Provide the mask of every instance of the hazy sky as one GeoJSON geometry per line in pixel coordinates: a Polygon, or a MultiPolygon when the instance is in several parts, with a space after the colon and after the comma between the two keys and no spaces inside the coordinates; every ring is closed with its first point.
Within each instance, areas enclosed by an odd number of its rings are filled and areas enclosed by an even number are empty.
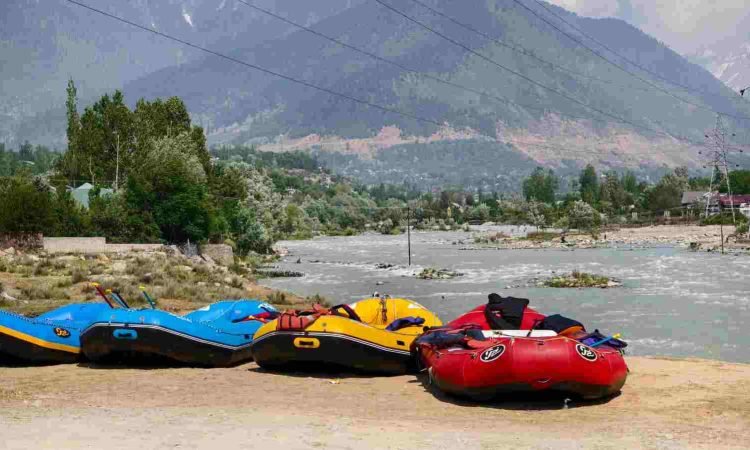
{"type": "Polygon", "coordinates": [[[585,16],[597,17],[610,16],[624,19],[683,54],[689,54],[699,50],[703,47],[709,47],[724,39],[739,35],[744,35],[744,41],[750,40],[748,26],[750,22],[750,0],[548,0],[548,1],[585,16]]]}

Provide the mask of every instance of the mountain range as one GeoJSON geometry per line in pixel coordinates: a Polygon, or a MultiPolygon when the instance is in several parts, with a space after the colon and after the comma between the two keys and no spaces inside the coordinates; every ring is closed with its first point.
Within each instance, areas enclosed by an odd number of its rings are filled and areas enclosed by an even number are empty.
{"type": "MultiPolygon", "coordinates": [[[[604,167],[646,170],[684,164],[700,168],[702,161],[697,149],[719,112],[750,118],[750,106],[711,72],[685,58],[622,20],[584,18],[551,5],[555,12],[604,45],[639,65],[579,45],[588,38],[568,27],[566,37],[513,0],[452,1],[420,0],[446,16],[436,15],[416,2],[387,0],[402,16],[373,0],[247,1],[394,63],[378,61],[267,16],[233,0],[152,1],[142,0],[109,5],[109,12],[224,53],[236,59],[389,109],[404,112],[400,115],[283,80],[212,55],[202,54],[65,3],[15,1],[0,7],[17,16],[18,26],[46,28],[25,44],[38,50],[33,56],[16,51],[19,47],[14,40],[10,59],[16,69],[2,75],[34,95],[17,95],[18,108],[0,111],[10,118],[0,129],[4,141],[41,140],[62,145],[65,125],[61,97],[64,93],[65,68],[92,51],[98,63],[71,71],[83,100],[94,97],[109,87],[122,86],[128,100],[178,95],[186,101],[195,122],[204,125],[212,144],[252,144],[269,151],[304,150],[316,152],[333,167],[376,182],[379,174],[391,180],[417,179],[424,183],[459,182],[444,175],[460,165],[464,184],[474,170],[483,172],[481,186],[499,188],[539,164],[571,171],[590,161],[604,167]],[[35,82],[50,87],[49,99],[31,87],[35,82]],[[473,27],[494,40],[488,40],[444,17],[473,27]],[[69,49],[65,57],[48,50],[57,44],[69,49]],[[45,63],[53,68],[45,79],[45,63]]],[[[748,120],[724,118],[739,145],[746,144],[748,120]]],[[[5,30],[0,35],[4,47],[18,30],[5,30]]],[[[739,75],[725,79],[733,87],[743,79],[739,64],[739,75]]],[[[743,58],[737,53],[727,53],[727,58],[743,58]]]]}
{"type": "Polygon", "coordinates": [[[693,61],[703,66],[712,73],[715,77],[723,82],[732,89],[736,91],[750,87],[750,14],[740,22],[736,28],[735,32],[713,44],[707,45],[687,57],[693,61]]]}

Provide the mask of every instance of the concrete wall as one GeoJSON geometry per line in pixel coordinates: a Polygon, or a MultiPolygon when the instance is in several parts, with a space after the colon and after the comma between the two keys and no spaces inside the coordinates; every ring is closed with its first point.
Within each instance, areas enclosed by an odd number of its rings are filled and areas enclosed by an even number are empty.
{"type": "Polygon", "coordinates": [[[54,238],[46,237],[43,239],[44,245],[44,250],[50,253],[85,253],[89,254],[102,253],[110,253],[136,251],[152,251],[164,249],[162,244],[110,244],[106,243],[106,239],[101,237],[79,238],[64,237],[54,238]]]}

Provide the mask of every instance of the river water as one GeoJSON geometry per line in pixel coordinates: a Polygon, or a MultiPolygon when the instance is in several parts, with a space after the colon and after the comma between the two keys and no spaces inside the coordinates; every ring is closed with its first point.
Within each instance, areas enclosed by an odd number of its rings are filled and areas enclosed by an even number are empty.
{"type": "Polygon", "coordinates": [[[463,232],[414,232],[412,236],[412,267],[407,266],[407,236],[388,236],[369,234],[351,237],[325,237],[304,241],[286,241],[279,244],[290,252],[279,264],[284,269],[303,272],[305,277],[266,279],[264,284],[306,296],[320,294],[334,303],[350,302],[378,292],[415,300],[436,312],[445,322],[486,301],[490,292],[532,299],[530,305],[547,314],[560,313],[583,322],[590,331],[596,328],[607,334],[620,333],[629,344],[629,354],[709,358],[750,363],[750,299],[750,257],[692,252],[679,248],[618,248],[575,250],[460,250],[459,240],[470,241],[471,234],[463,232]],[[615,277],[623,282],[623,287],[608,289],[560,289],[529,286],[528,279],[553,275],[553,271],[569,272],[575,269],[615,277]],[[425,267],[440,267],[464,273],[463,277],[446,280],[419,280],[413,276],[425,267]],[[393,268],[377,269],[378,263],[393,264],[393,268]]]}

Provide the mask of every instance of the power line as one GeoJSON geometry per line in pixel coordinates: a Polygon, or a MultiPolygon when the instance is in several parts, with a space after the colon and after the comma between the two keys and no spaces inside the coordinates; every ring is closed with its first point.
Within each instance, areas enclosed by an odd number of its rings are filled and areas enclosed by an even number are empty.
{"type": "MultiPolygon", "coordinates": [[[[523,3],[521,0],[512,0],[517,4],[565,36],[586,49],[591,53],[613,66],[646,84],[682,102],[713,113],[722,114],[737,119],[750,120],[750,116],[741,116],[715,110],[702,104],[688,100],[674,94],[668,90],[661,87],[640,76],[608,58],[575,37],[566,32],[523,3]]],[[[553,14],[568,25],[573,26],[569,23],[550,10],[545,5],[545,9],[553,14]]],[[[583,35],[588,37],[598,43],[595,39],[589,36],[581,30],[579,30],[583,35]]],[[[626,59],[612,50],[610,51],[624,59],[626,59]]],[[[534,0],[538,3],[541,4],[538,0],[534,0]]],[[[633,64],[639,67],[637,64],[633,64]]]]}
{"type": "MultiPolygon", "coordinates": [[[[708,96],[713,96],[718,98],[735,100],[736,101],[742,101],[740,99],[710,92],[690,87],[679,83],[664,77],[659,74],[620,54],[605,44],[596,39],[574,24],[566,20],[547,6],[542,2],[538,0],[534,0],[543,8],[563,22],[565,23],[589,39],[618,57],[636,67],[667,83],[681,88],[686,91],[708,96]]],[[[741,96],[744,96],[744,90],[740,90],[741,96]]]]}
{"type": "MultiPolygon", "coordinates": [[[[546,113],[551,109],[531,105],[518,103],[506,98],[472,88],[437,77],[411,68],[404,65],[342,41],[308,27],[301,25],[275,13],[243,0],[236,0],[239,2],[257,11],[261,12],[284,22],[341,46],[379,61],[398,68],[402,70],[446,85],[482,96],[494,99],[500,102],[546,113]]],[[[602,119],[593,118],[589,116],[577,116],[566,114],[558,113],[567,117],[597,121],[607,123],[607,121],[602,119]]]]}
{"type": "MultiPolygon", "coordinates": [[[[230,61],[262,72],[271,75],[342,98],[387,112],[398,114],[409,118],[443,127],[444,124],[434,120],[425,118],[406,112],[377,104],[338,92],[264,68],[223,54],[138,24],[74,0],[64,0],[70,3],[145,31],[230,61]]],[[[638,125],[602,111],[598,110],[570,97],[560,94],[581,105],[613,118],[621,122],[659,134],[665,135],[676,140],[681,140],[695,145],[695,143],[687,139],[679,139],[666,132],[662,132],[638,125]]],[[[448,40],[489,61],[493,61],[450,38],[444,37],[448,40]]],[[[395,9],[379,1],[375,0],[382,4],[390,9],[395,9]]],[[[553,88],[545,88],[557,93],[553,88]]],[[[436,32],[439,36],[444,36],[436,32]]],[[[538,84],[530,79],[533,83],[538,84]]]]}
{"type": "Polygon", "coordinates": [[[74,0],[63,0],[70,3],[140,29],[184,45],[213,55],[218,57],[279,78],[323,92],[341,98],[386,112],[396,114],[423,122],[432,124],[442,127],[444,124],[435,120],[424,118],[408,112],[374,103],[355,97],[345,94],[302,80],[252,64],[224,54],[158,31],[149,28],[74,0]]]}
{"type": "Polygon", "coordinates": [[[652,92],[651,89],[621,84],[613,80],[609,80],[590,75],[568,68],[547,60],[536,55],[533,51],[516,44],[512,45],[488,34],[466,23],[460,21],[426,4],[419,0],[410,0],[426,9],[432,13],[447,20],[496,44],[515,52],[536,60],[555,69],[561,70],[570,74],[576,76],[599,82],[641,91],[646,92],[652,92]]]}
{"type": "MultiPolygon", "coordinates": [[[[574,71],[568,68],[561,66],[537,56],[531,51],[523,47],[511,45],[496,38],[470,25],[460,21],[430,6],[419,0],[410,0],[426,9],[434,14],[447,20],[461,27],[503,47],[537,60],[552,67],[569,73],[578,76],[590,79],[594,81],[605,83],[645,92],[652,92],[652,88],[639,88],[634,86],[621,84],[612,80],[608,80],[589,75],[574,71]]],[[[735,100],[734,98],[725,96],[718,94],[713,94],[705,92],[705,95],[713,95],[725,99],[730,99],[735,100]]],[[[699,145],[701,143],[695,142],[691,142],[695,145],[699,145]]],[[[658,76],[658,74],[653,75],[658,76]]]]}
{"type": "Polygon", "coordinates": [[[434,29],[390,5],[380,0],[373,0],[400,16],[413,23],[435,34],[445,40],[457,46],[491,64],[545,90],[552,92],[566,99],[598,113],[611,118],[618,122],[624,123],[636,128],[646,130],[652,133],[664,135],[676,140],[681,140],[697,146],[703,145],[701,143],[684,138],[675,136],[668,132],[651,128],[647,126],[638,124],[609,112],[597,108],[557,90],[505,66],[434,29]]]}
{"type": "MultiPolygon", "coordinates": [[[[488,97],[504,103],[542,112],[546,113],[553,111],[561,116],[578,119],[582,119],[596,121],[604,123],[609,123],[607,120],[599,119],[589,116],[577,116],[531,105],[518,103],[504,97],[494,95],[485,91],[481,91],[462,85],[425,73],[416,70],[368,51],[347,43],[306,26],[302,25],[266,9],[243,0],[236,0],[239,2],[257,11],[277,19],[285,23],[293,26],[336,44],[342,47],[364,55],[376,60],[398,68],[404,71],[433,80],[446,85],[482,96],[488,97]]],[[[481,32],[467,25],[464,25],[445,15],[431,8],[418,0],[411,0],[416,3],[441,16],[471,30],[481,34],[481,32]]],[[[504,46],[514,48],[498,40],[495,40],[489,36],[483,35],[488,39],[493,40],[504,46]]],[[[604,80],[593,77],[589,77],[604,82],[609,82],[609,80],[604,80]]],[[[538,57],[537,59],[546,63],[552,64],[538,57]]],[[[527,54],[530,56],[536,58],[533,54],[527,54]]],[[[580,74],[582,77],[587,75],[580,74]]],[[[568,70],[561,67],[559,67],[564,70],[568,70]]]]}

